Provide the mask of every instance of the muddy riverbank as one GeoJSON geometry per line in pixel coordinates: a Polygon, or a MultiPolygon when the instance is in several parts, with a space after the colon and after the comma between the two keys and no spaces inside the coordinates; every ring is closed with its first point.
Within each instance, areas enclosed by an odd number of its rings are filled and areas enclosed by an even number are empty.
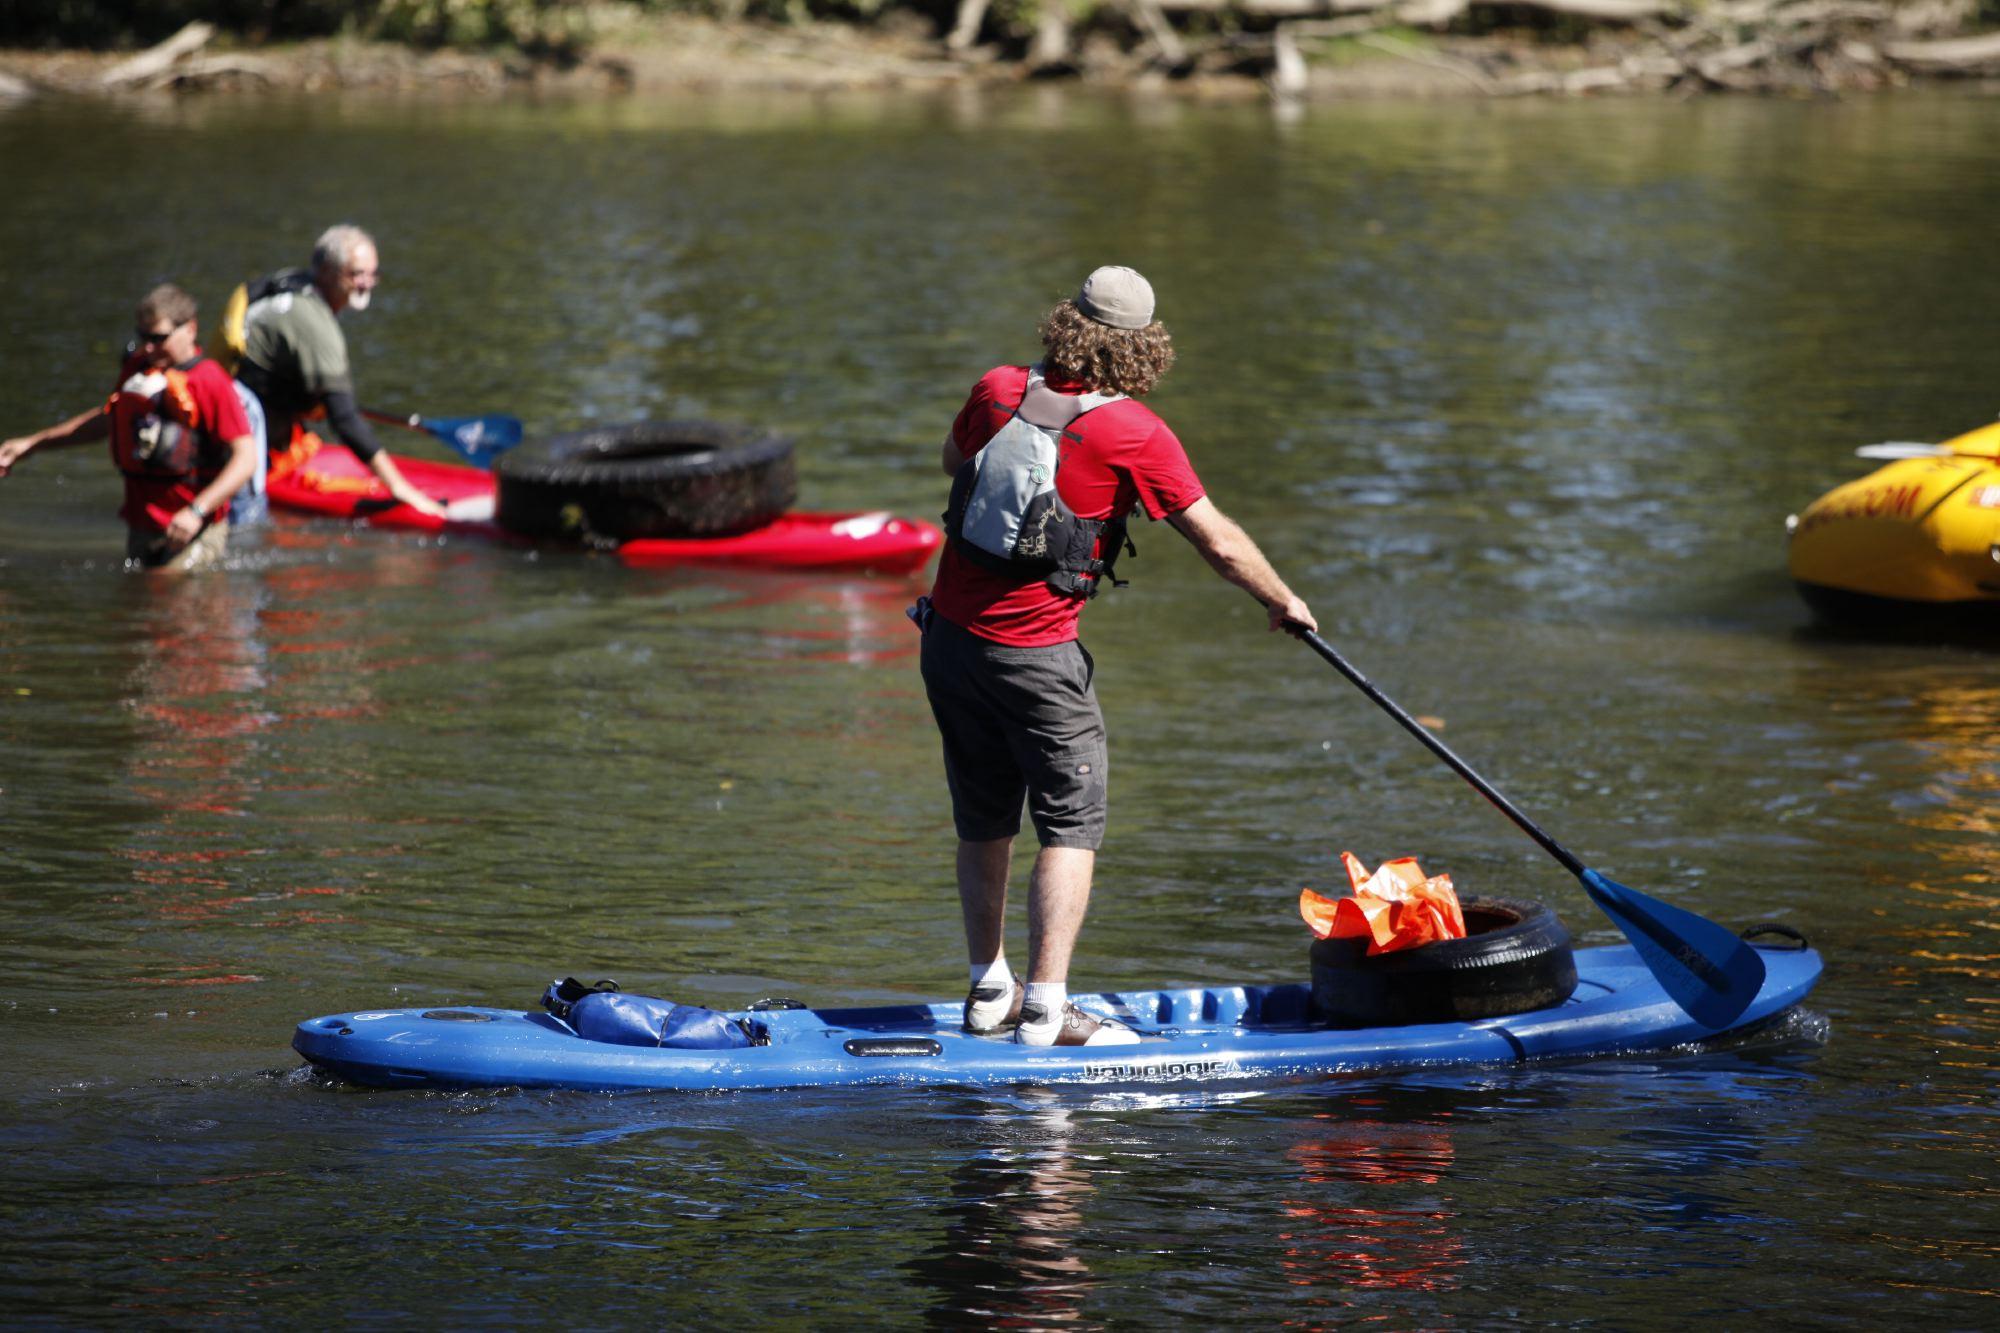
{"type": "Polygon", "coordinates": [[[828,90],[1065,81],[1210,98],[1273,97],[1292,99],[1748,92],[1801,95],[1842,95],[1937,83],[2000,92],[2000,34],[1967,33],[1973,14],[1952,0],[1896,7],[1858,2],[1741,3],[1693,13],[1645,0],[1545,0],[1546,9],[1576,21],[1557,38],[1545,27],[1466,27],[1462,0],[1423,16],[1368,0],[1235,0],[1229,24],[1193,21],[1216,6],[1203,0],[1168,0],[1140,7],[1156,20],[1125,33],[1094,25],[1021,35],[991,26],[945,30],[912,11],[890,11],[871,23],[730,21],[686,15],[654,15],[595,32],[588,42],[556,51],[433,49],[347,37],[258,45],[194,25],[146,52],[0,51],[0,100],[46,94],[329,92],[610,94],[740,89],[828,90]]]}

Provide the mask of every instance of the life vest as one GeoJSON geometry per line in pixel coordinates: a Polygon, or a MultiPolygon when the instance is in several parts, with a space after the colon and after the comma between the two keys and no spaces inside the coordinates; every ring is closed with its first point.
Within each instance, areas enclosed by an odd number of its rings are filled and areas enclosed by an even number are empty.
{"type": "MultiPolygon", "coordinates": [[[[240,371],[246,354],[248,326],[261,311],[256,307],[281,296],[288,305],[290,297],[313,283],[310,272],[304,269],[288,268],[237,286],[226,301],[220,319],[216,359],[234,376],[240,371]]],[[[265,306],[264,309],[282,309],[284,306],[265,306]]]]}
{"type": "Polygon", "coordinates": [[[214,476],[222,466],[214,440],[205,427],[189,383],[189,372],[205,358],[198,357],[163,371],[133,374],[105,404],[111,423],[110,446],[114,463],[127,477],[167,483],[214,476]]]}
{"type": "Polygon", "coordinates": [[[1113,572],[1120,550],[1131,550],[1124,514],[1097,521],[1079,518],[1062,499],[1055,484],[1063,440],[1082,443],[1077,423],[1085,414],[1126,397],[1116,393],[1061,394],[1047,387],[1039,365],[1031,366],[1021,400],[1011,409],[1008,421],[955,474],[943,525],[956,550],[977,567],[1027,580],[1041,578],[1056,594],[1084,601],[1095,596],[1105,579],[1121,587],[1113,572]]]}

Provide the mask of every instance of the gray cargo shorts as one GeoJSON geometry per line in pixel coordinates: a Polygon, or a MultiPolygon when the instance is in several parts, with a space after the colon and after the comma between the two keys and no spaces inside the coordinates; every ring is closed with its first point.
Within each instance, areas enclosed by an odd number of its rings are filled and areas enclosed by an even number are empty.
{"type": "Polygon", "coordinates": [[[1093,687],[1094,661],[1078,641],[1043,647],[1008,647],[983,639],[933,614],[922,636],[921,667],[929,701],[940,732],[957,836],[978,843],[1017,836],[1024,799],[1042,846],[1098,849],[1105,833],[1108,794],[1106,732],[1093,687]]]}

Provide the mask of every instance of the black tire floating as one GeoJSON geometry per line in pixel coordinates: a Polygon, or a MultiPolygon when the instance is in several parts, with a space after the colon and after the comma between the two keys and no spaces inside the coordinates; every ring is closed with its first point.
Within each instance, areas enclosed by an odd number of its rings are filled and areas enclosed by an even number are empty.
{"type": "Polygon", "coordinates": [[[786,511],[797,497],[792,441],[743,427],[704,421],[637,422],[568,433],[525,443],[499,458],[496,519],[502,527],[527,536],[620,542],[634,539],[725,537],[766,525],[786,511]]]}
{"type": "Polygon", "coordinates": [[[1368,957],[1366,937],[1317,939],[1311,947],[1314,1012],[1318,1019],[1332,1027],[1349,1028],[1476,1020],[1526,1012],[1561,1004],[1576,989],[1577,977],[1570,936],[1552,909],[1537,902],[1473,897],[1461,902],[1468,936],[1368,957]]]}

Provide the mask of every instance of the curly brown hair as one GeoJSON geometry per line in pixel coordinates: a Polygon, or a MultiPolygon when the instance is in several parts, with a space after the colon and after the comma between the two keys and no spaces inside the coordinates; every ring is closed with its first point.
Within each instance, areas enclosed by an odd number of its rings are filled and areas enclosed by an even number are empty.
{"type": "Polygon", "coordinates": [[[1167,327],[1156,321],[1139,330],[1120,330],[1085,316],[1073,300],[1064,300],[1047,313],[1038,330],[1045,349],[1044,373],[1052,378],[1078,381],[1097,391],[1114,391],[1138,398],[1150,391],[1171,367],[1175,356],[1167,327]]]}

